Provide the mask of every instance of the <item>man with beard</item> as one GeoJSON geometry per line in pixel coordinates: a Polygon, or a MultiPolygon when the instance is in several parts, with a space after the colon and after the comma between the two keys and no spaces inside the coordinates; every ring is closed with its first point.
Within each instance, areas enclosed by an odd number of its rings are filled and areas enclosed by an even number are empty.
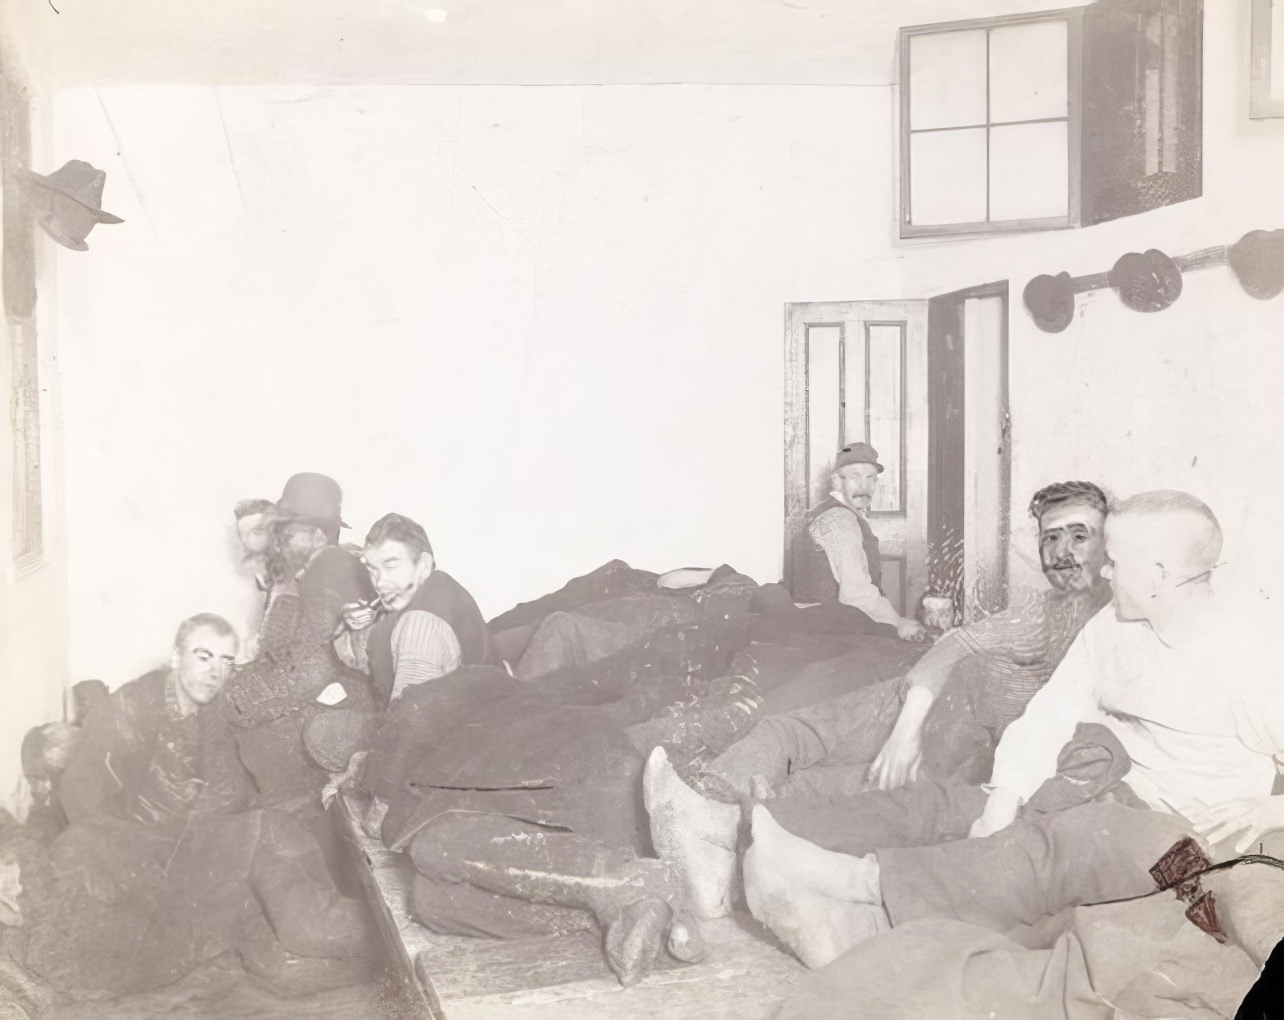
{"type": "Polygon", "coordinates": [[[1102,575],[1107,497],[1091,482],[1073,481],[1050,484],[1033,495],[1028,512],[1037,521],[1040,562],[1050,587],[1015,608],[947,633],[899,680],[886,681],[786,715],[770,717],[710,764],[696,786],[724,803],[709,801],[710,828],[691,843],[668,820],[693,795],[660,754],[649,769],[647,793],[653,835],[662,853],[707,856],[718,877],[705,879],[691,893],[698,909],[712,917],[727,912],[741,799],[777,795],[773,809],[785,825],[812,836],[859,831],[871,847],[932,843],[965,835],[979,784],[987,779],[1000,734],[1051,676],[1080,630],[1111,598],[1102,575]]]}
{"type": "Polygon", "coordinates": [[[868,443],[858,442],[843,448],[835,458],[829,495],[810,515],[806,538],[800,548],[805,589],[794,593],[799,600],[841,603],[859,610],[874,622],[890,625],[903,640],[927,641],[927,632],[919,622],[900,616],[881,590],[881,563],[878,540],[865,518],[884,467],[879,463],[877,452],[868,443]]]}
{"type": "Polygon", "coordinates": [[[237,746],[256,783],[264,804],[280,803],[319,789],[326,777],[308,760],[301,732],[318,709],[317,696],[337,682],[352,700],[366,696],[367,678],[341,662],[334,648],[335,635],[342,627],[343,605],[372,598],[371,583],[357,558],[335,544],[341,527],[341,489],[334,480],[321,474],[303,473],[292,476],[269,514],[273,540],[269,563],[272,591],[256,658],[232,674],[225,698],[229,718],[237,729],[237,746]]]}
{"type": "MultiPolygon", "coordinates": [[[[243,551],[242,564],[251,571],[256,588],[264,596],[259,608],[265,613],[270,604],[271,586],[268,563],[273,541],[271,522],[272,503],[265,499],[247,499],[236,502],[233,513],[238,540],[243,551]]],[[[243,643],[242,654],[246,662],[255,659],[258,653],[259,632],[263,621],[262,615],[256,615],[250,622],[251,636],[243,643]]]]}
{"type": "MultiPolygon", "coordinates": [[[[990,783],[970,805],[970,838],[935,845],[878,847],[862,855],[850,841],[788,832],[763,804],[752,809],[752,841],[744,859],[744,894],[752,912],[810,966],[822,966],[861,940],[918,919],[955,919],[1002,932],[1033,923],[1072,906],[1113,902],[1154,891],[1156,862],[1165,857],[1162,873],[1176,868],[1174,843],[1190,835],[1210,858],[1243,852],[1284,821],[1284,797],[1272,795],[1284,746],[1284,701],[1269,640],[1220,603],[1210,582],[1223,545],[1220,525],[1208,506],[1186,492],[1158,491],[1137,495],[1113,507],[1106,529],[1107,565],[1114,603],[1086,624],[1049,682],[1003,735],[990,783]]],[[[1190,915],[1214,928],[1215,905],[1207,901],[1190,915]]]]}

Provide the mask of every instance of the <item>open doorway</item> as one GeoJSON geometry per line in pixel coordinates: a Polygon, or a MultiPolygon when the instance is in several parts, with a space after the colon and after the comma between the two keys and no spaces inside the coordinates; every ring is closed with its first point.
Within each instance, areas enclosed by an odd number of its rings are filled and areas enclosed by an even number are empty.
{"type": "Polygon", "coordinates": [[[1010,531],[1010,426],[1007,360],[1008,285],[1005,280],[925,299],[804,303],[787,305],[785,376],[785,515],[784,580],[798,602],[814,601],[819,589],[813,559],[802,554],[810,510],[826,497],[834,455],[842,446],[859,440],[873,444],[886,468],[867,517],[880,540],[884,592],[898,612],[913,617],[926,592],[952,597],[957,624],[1007,607],[1007,550],[1010,531]]]}

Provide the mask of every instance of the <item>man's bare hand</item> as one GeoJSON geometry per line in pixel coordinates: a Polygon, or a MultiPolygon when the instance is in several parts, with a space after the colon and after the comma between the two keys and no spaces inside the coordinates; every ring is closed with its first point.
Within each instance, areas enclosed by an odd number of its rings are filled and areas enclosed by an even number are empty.
{"type": "Polygon", "coordinates": [[[374,622],[376,615],[374,608],[363,603],[358,602],[345,604],[340,611],[345,625],[349,630],[354,632],[363,630],[368,627],[374,622]]]}
{"type": "Polygon", "coordinates": [[[872,763],[869,772],[869,780],[879,790],[897,789],[917,779],[922,757],[921,730],[915,728],[909,731],[893,731],[872,763]]]}
{"type": "Polygon", "coordinates": [[[989,836],[1005,828],[1015,820],[1021,802],[1020,797],[1015,791],[1000,787],[994,789],[990,794],[982,814],[972,826],[968,837],[977,838],[989,836]]]}
{"type": "Polygon", "coordinates": [[[352,756],[345,771],[341,774],[333,775],[321,792],[321,805],[326,809],[342,791],[352,789],[361,773],[368,752],[358,752],[352,756]]]}
{"type": "Polygon", "coordinates": [[[903,640],[917,642],[924,642],[929,640],[929,635],[925,627],[916,621],[907,619],[903,619],[897,627],[897,635],[903,640]]]}

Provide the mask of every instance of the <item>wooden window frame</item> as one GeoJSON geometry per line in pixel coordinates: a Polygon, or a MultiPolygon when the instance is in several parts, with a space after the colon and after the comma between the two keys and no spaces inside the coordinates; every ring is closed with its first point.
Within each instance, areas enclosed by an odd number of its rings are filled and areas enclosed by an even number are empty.
{"type": "Polygon", "coordinates": [[[1273,4],[1284,4],[1284,0],[1252,0],[1251,23],[1250,119],[1284,118],[1284,99],[1272,99],[1271,89],[1272,67],[1275,60],[1284,61],[1284,39],[1274,39],[1272,30],[1273,4]]]}
{"type": "Polygon", "coordinates": [[[9,351],[9,417],[12,457],[11,527],[10,550],[19,577],[45,564],[45,545],[42,398],[40,354],[35,302],[35,237],[31,201],[16,172],[31,165],[31,120],[29,91],[8,66],[0,67],[0,166],[3,170],[3,191],[0,195],[0,220],[3,226],[4,338],[9,351]]]}
{"type": "Polygon", "coordinates": [[[900,29],[898,45],[900,104],[899,230],[902,239],[995,234],[1071,228],[1080,225],[1080,153],[1082,141],[1082,7],[913,26],[900,29]],[[913,134],[973,127],[986,129],[987,188],[986,203],[989,209],[989,135],[992,127],[1013,124],[1061,122],[1062,118],[1045,118],[1027,121],[992,123],[989,116],[989,30],[1001,27],[1037,23],[1047,21],[1065,21],[1067,25],[1067,211],[1065,216],[995,221],[923,225],[912,224],[910,142],[913,134]],[[985,125],[962,125],[946,129],[926,129],[916,132],[910,130],[910,43],[915,36],[977,30],[987,31],[987,113],[985,125]]]}

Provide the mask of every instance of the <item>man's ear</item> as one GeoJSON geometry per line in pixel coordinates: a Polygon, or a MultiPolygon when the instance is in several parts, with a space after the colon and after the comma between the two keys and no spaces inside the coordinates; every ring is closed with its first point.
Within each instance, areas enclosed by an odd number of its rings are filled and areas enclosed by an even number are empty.
{"type": "Polygon", "coordinates": [[[171,653],[170,660],[170,668],[174,669],[178,668],[180,661],[180,649],[174,648],[171,653]]]}
{"type": "Polygon", "coordinates": [[[1169,569],[1162,563],[1156,562],[1154,565],[1154,574],[1156,581],[1156,587],[1166,586],[1169,579],[1170,573],[1169,569]]]}

